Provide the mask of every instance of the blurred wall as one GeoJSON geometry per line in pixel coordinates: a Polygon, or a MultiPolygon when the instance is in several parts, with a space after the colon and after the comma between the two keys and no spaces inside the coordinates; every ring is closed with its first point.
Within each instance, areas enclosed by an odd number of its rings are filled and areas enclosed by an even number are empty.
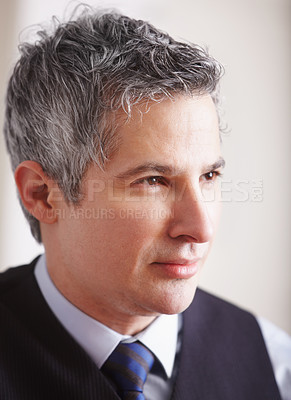
{"type": "MultiPolygon", "coordinates": [[[[290,153],[290,125],[291,88],[290,79],[291,49],[290,14],[291,2],[287,0],[247,0],[243,1],[217,0],[140,0],[134,2],[130,0],[108,1],[86,1],[96,6],[115,7],[131,16],[146,19],[177,38],[182,38],[205,45],[209,45],[211,53],[226,66],[226,73],[221,90],[225,98],[224,107],[230,132],[223,135],[223,152],[228,164],[222,185],[224,209],[219,233],[214,248],[205,268],[202,281],[204,287],[260,315],[264,316],[291,333],[291,272],[290,265],[291,221],[289,172],[291,168],[290,153]]],[[[5,267],[29,261],[43,249],[33,242],[16,199],[15,189],[4,148],[3,137],[0,143],[0,267],[5,267]]],[[[11,0],[0,4],[0,44],[1,48],[0,81],[1,98],[0,109],[1,126],[3,121],[3,98],[8,75],[17,54],[18,33],[29,25],[45,21],[53,14],[61,17],[68,2],[63,0],[52,0],[48,2],[33,0],[11,0]]],[[[68,6],[72,9],[75,1],[68,6]]]]}

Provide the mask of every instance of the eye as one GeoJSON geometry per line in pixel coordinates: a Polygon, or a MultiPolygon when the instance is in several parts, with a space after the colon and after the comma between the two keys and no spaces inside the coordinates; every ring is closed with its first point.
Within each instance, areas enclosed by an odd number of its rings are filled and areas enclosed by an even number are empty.
{"type": "Polygon", "coordinates": [[[160,185],[160,184],[164,185],[165,183],[165,181],[163,177],[159,176],[152,176],[154,177],[150,177],[145,180],[147,181],[149,185],[153,186],[154,185],[160,185]]]}
{"type": "Polygon", "coordinates": [[[152,186],[156,186],[161,185],[166,186],[167,184],[167,182],[165,178],[161,176],[149,176],[151,177],[147,177],[137,180],[139,181],[134,182],[134,184],[142,184],[152,186]]]}
{"type": "Polygon", "coordinates": [[[209,172],[208,172],[202,176],[205,181],[213,181],[218,177],[222,176],[222,174],[218,171],[211,171],[209,172]]]}

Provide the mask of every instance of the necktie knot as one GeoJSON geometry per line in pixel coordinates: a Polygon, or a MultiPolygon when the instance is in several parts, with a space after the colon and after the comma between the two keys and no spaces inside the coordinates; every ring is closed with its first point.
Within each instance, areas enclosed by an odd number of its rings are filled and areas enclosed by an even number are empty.
{"type": "Polygon", "coordinates": [[[154,360],[153,354],[143,345],[139,342],[135,342],[133,343],[120,343],[106,361],[102,368],[103,373],[116,385],[119,394],[123,400],[144,400],[143,390],[143,386],[149,372],[153,364],[154,360]]]}

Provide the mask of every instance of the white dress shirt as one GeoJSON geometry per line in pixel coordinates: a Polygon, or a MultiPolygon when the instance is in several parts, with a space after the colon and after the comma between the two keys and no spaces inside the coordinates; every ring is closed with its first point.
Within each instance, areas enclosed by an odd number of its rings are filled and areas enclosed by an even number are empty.
{"type": "MultiPolygon", "coordinates": [[[[44,254],[38,260],[35,270],[35,277],[42,293],[51,310],[63,326],[92,359],[100,369],[120,341],[130,342],[138,340],[150,349],[161,363],[163,370],[160,375],[149,374],[144,388],[145,397],[149,400],[166,400],[170,398],[175,377],[174,360],[181,344],[177,337],[181,329],[182,319],[177,315],[162,315],[155,319],[146,329],[134,336],[123,335],[111,329],[84,313],[67,300],[54,285],[47,271],[45,258],[44,254]]],[[[285,333],[265,319],[259,318],[258,321],[262,331],[273,367],[275,375],[283,400],[291,400],[291,338],[285,333]]]]}

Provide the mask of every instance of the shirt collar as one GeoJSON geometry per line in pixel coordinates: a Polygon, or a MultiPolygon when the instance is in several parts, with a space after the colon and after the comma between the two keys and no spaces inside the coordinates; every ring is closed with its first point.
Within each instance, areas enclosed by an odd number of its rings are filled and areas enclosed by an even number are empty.
{"type": "Polygon", "coordinates": [[[133,337],[121,334],[111,329],[84,313],[67,300],[59,291],[55,286],[50,277],[47,269],[45,255],[42,255],[38,261],[35,270],[35,275],[37,282],[44,297],[49,306],[57,318],[63,326],[94,361],[100,369],[103,364],[116,347],[120,341],[132,341],[139,340],[151,350],[163,365],[168,377],[172,375],[173,368],[176,352],[178,329],[178,315],[162,315],[158,317],[144,330],[133,337]]]}

